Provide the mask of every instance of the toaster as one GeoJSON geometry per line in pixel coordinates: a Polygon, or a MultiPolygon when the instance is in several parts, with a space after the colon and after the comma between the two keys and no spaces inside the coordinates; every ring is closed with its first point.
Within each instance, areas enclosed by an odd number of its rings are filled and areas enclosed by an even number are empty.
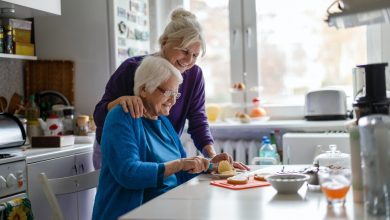
{"type": "Polygon", "coordinates": [[[325,89],[323,90],[318,90],[312,91],[307,93],[305,98],[304,117],[308,120],[342,120],[346,119],[348,114],[347,112],[346,95],[344,91],[340,90],[325,89]]]}

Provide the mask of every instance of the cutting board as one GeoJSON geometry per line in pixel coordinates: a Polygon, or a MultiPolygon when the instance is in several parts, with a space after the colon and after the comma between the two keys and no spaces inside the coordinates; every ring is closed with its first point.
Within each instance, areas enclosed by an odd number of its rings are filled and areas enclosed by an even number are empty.
{"type": "Polygon", "coordinates": [[[213,185],[226,188],[235,190],[239,190],[251,188],[266,186],[269,186],[270,184],[270,183],[263,181],[258,181],[253,179],[253,177],[250,177],[248,182],[247,184],[237,185],[227,183],[227,180],[214,180],[210,181],[210,184],[213,185]]]}
{"type": "Polygon", "coordinates": [[[25,67],[24,76],[25,97],[28,97],[32,94],[43,91],[48,90],[53,90],[62,93],[69,101],[74,106],[74,73],[75,75],[74,63],[73,61],[43,60],[39,60],[37,61],[28,61],[25,67]]]}

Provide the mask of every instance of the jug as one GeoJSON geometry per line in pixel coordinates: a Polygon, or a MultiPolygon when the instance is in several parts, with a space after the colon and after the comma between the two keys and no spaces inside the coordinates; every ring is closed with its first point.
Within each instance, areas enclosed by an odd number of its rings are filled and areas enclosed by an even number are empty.
{"type": "Polygon", "coordinates": [[[337,146],[335,145],[329,145],[329,151],[326,151],[326,152],[319,155],[314,159],[313,164],[317,164],[321,167],[338,168],[350,168],[350,155],[345,153],[343,153],[337,150],[337,146]]]}
{"type": "Polygon", "coordinates": [[[390,165],[390,116],[375,114],[363,117],[359,120],[359,128],[362,164],[363,180],[364,196],[365,210],[368,214],[380,217],[390,217],[390,172],[387,170],[390,165]]]}
{"type": "Polygon", "coordinates": [[[46,120],[46,122],[41,119],[43,118],[38,118],[39,123],[43,131],[45,136],[53,136],[62,135],[63,133],[63,124],[62,120],[58,118],[58,116],[52,113],[49,116],[46,120]]]}

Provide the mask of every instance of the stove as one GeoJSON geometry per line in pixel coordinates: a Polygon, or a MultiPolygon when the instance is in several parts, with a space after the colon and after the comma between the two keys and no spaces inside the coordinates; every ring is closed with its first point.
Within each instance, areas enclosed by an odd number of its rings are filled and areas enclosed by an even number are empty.
{"type": "Polygon", "coordinates": [[[1,149],[0,152],[0,202],[4,202],[20,196],[25,195],[27,188],[27,173],[26,156],[21,152],[20,148],[11,148],[7,149],[1,149]]]}

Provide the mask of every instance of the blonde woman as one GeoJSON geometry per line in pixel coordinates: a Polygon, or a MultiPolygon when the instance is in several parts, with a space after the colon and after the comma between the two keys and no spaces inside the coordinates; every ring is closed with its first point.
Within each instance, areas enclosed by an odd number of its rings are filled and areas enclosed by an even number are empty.
{"type": "MultiPolygon", "coordinates": [[[[205,84],[201,68],[195,64],[199,56],[203,56],[206,52],[204,39],[201,27],[195,15],[190,12],[183,9],[176,9],[171,14],[171,20],[165,29],[163,34],[159,37],[160,51],[151,56],[161,56],[179,70],[183,78],[183,82],[178,90],[182,94],[173,107],[168,117],[179,137],[182,133],[187,119],[188,121],[188,132],[191,136],[196,147],[205,157],[211,158],[212,163],[221,160],[228,160],[232,162],[232,158],[228,155],[216,157],[216,153],[213,147],[213,140],[205,112],[205,84]]],[[[134,119],[148,113],[140,97],[134,96],[134,75],[140,62],[147,56],[139,56],[130,58],[125,61],[121,65],[112,76],[106,86],[106,90],[101,100],[95,108],[94,117],[97,128],[96,134],[97,138],[97,142],[94,147],[94,162],[95,168],[100,168],[100,156],[101,156],[99,144],[101,140],[101,134],[106,115],[113,107],[120,105],[125,112],[129,112],[134,119]]],[[[233,163],[234,166],[241,169],[248,169],[248,167],[240,163],[233,163]]]]}

